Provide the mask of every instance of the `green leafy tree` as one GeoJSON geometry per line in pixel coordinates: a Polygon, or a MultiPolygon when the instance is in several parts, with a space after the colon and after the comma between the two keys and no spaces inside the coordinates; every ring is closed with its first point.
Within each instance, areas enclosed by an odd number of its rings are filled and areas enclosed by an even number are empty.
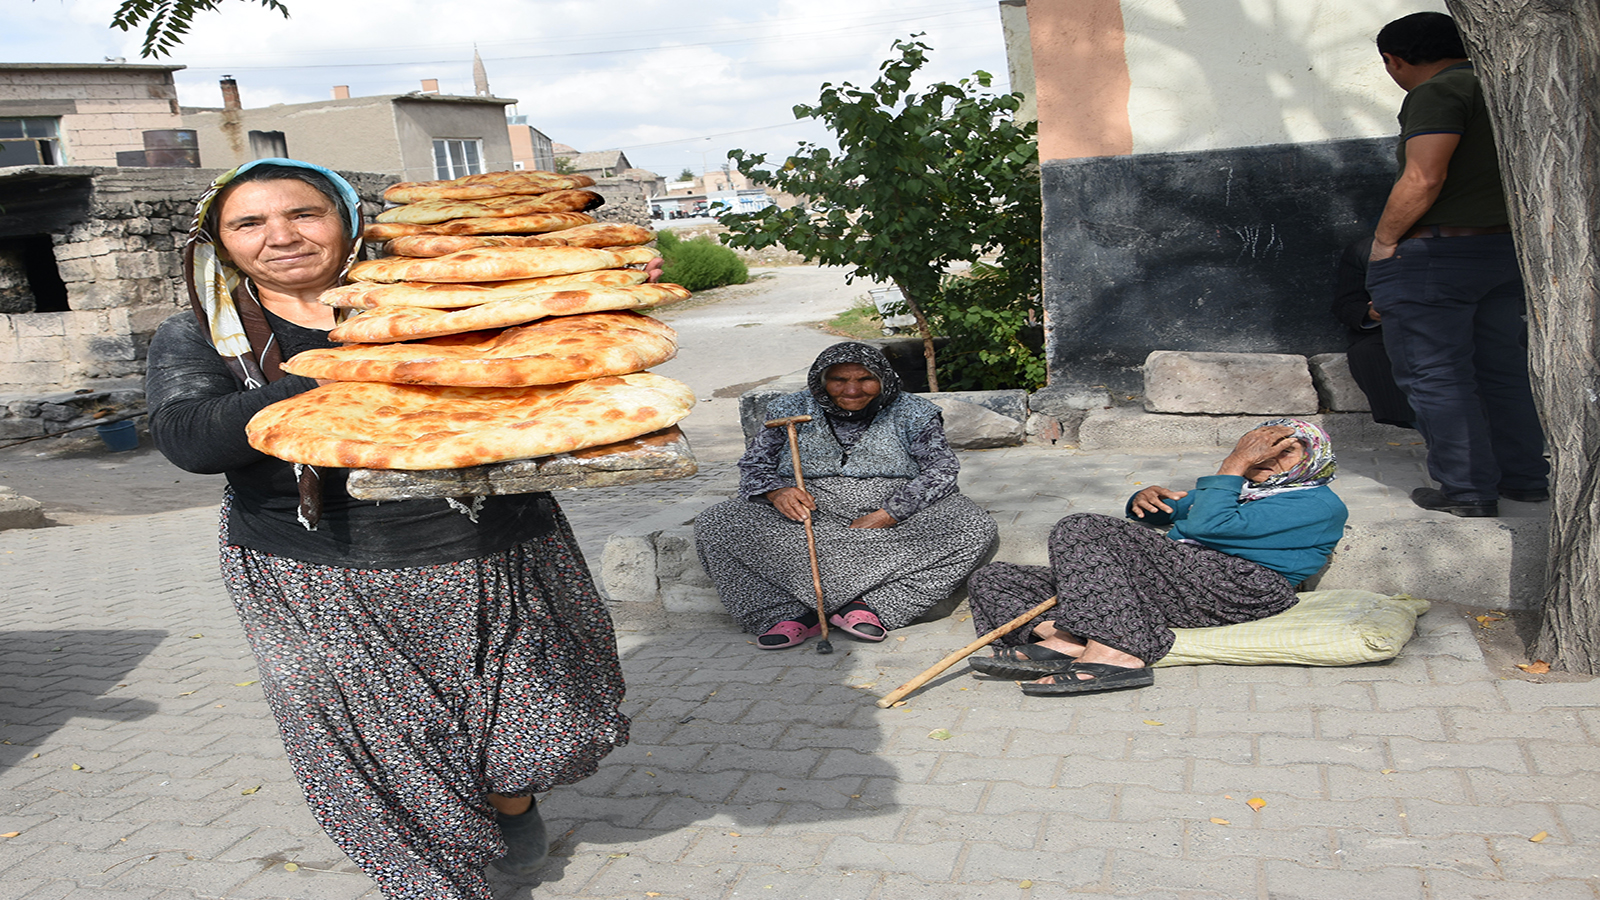
{"type": "MultiPolygon", "coordinates": [[[[114,15],[111,26],[130,32],[144,23],[145,35],[140,57],[154,58],[170,54],[188,32],[196,12],[217,10],[222,0],[123,0],[114,15]]],[[[288,7],[278,0],[257,0],[261,5],[289,17],[288,7]]]]}
{"type": "Polygon", "coordinates": [[[695,174],[692,169],[685,167],[680,173],[678,177],[678,181],[691,181],[695,179],[695,174]]]}
{"type": "Polygon", "coordinates": [[[571,174],[575,171],[573,162],[570,157],[556,157],[553,166],[554,171],[558,174],[571,174]]]}
{"type": "MultiPolygon", "coordinates": [[[[991,75],[980,71],[956,84],[938,83],[917,94],[909,86],[931,48],[913,38],[893,44],[898,55],[882,64],[878,80],[870,87],[824,84],[817,104],[795,106],[795,117],[821,119],[835,135],[840,151],[805,142],[781,164],[768,169],[766,155],[733,150],[728,155],[751,180],[809,200],[804,206],[722,216],[731,233],[723,239],[732,246],[757,249],[778,244],[824,264],[854,267],[849,274],[896,284],[923,338],[930,390],[940,389],[933,330],[940,321],[953,328],[987,328],[992,340],[1016,317],[973,316],[942,311],[944,273],[954,264],[975,262],[993,253],[993,266],[1022,282],[1031,266],[1027,296],[1036,296],[1039,259],[1039,187],[1034,124],[1013,121],[1021,96],[989,94],[991,75]]],[[[951,296],[960,302],[994,302],[1008,292],[962,291],[951,296]]]]}

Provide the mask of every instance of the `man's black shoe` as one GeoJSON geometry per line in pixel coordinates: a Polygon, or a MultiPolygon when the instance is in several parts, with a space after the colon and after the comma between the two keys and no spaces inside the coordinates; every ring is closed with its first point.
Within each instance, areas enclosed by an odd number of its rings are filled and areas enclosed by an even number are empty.
{"type": "Polygon", "coordinates": [[[1518,502],[1533,503],[1547,502],[1550,498],[1549,490],[1515,490],[1502,488],[1498,492],[1500,496],[1506,499],[1518,502]]]}
{"type": "Polygon", "coordinates": [[[1442,491],[1432,488],[1417,488],[1409,495],[1414,504],[1425,509],[1445,512],[1462,517],[1498,517],[1498,502],[1493,500],[1483,501],[1451,500],[1442,491]]]}

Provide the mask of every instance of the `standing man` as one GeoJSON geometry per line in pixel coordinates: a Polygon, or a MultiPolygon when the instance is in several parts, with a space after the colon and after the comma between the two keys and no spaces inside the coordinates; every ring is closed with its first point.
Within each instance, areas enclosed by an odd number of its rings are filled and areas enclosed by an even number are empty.
{"type": "Polygon", "coordinates": [[[1528,381],[1523,286],[1512,239],[1489,117],[1481,87],[1451,17],[1426,11],[1397,19],[1380,30],[1376,43],[1390,77],[1408,93],[1400,110],[1399,174],[1375,232],[1367,278],[1374,309],[1381,315],[1396,382],[1408,397],[1427,445],[1429,473],[1441,488],[1417,488],[1410,496],[1418,506],[1462,516],[1498,516],[1498,497],[1527,502],[1548,500],[1548,465],[1543,455],[1543,436],[1528,381]]]}

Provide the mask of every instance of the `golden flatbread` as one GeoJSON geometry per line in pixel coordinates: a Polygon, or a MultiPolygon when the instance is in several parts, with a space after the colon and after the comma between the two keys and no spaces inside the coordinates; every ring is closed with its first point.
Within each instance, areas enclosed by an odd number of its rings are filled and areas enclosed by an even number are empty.
{"type": "Polygon", "coordinates": [[[544,386],[516,388],[472,388],[359,383],[332,383],[262,408],[246,425],[250,445],[282,460],[328,467],[421,470],[458,468],[573,451],[628,439],[672,425],[688,414],[696,399],[687,385],[648,372],[544,386]]]}
{"type": "Polygon", "coordinates": [[[540,194],[558,190],[585,188],[594,185],[594,179],[589,176],[538,171],[496,172],[465,176],[450,180],[396,183],[384,192],[383,199],[392,203],[408,203],[439,199],[474,200],[514,194],[540,194]]]}
{"type": "Polygon", "coordinates": [[[574,315],[601,311],[650,308],[687,299],[691,293],[677,285],[645,284],[630,287],[559,289],[546,293],[489,302],[461,309],[448,310],[403,306],[387,306],[365,312],[347,320],[329,333],[330,340],[345,343],[386,343],[514,326],[553,316],[574,315]]]}
{"type": "Polygon", "coordinates": [[[648,278],[647,272],[631,269],[610,269],[566,275],[479,284],[438,284],[415,282],[388,284],[359,282],[334,288],[320,294],[319,301],[326,305],[338,308],[371,309],[389,306],[405,306],[447,309],[465,307],[493,301],[533,296],[578,287],[624,287],[644,284],[648,278]]]}
{"type": "Polygon", "coordinates": [[[488,247],[574,246],[596,248],[607,248],[640,245],[655,239],[655,232],[647,228],[625,223],[601,222],[539,235],[412,235],[396,237],[388,241],[387,250],[392,255],[416,258],[433,258],[464,250],[488,247]]]}
{"type": "Polygon", "coordinates": [[[375,218],[378,223],[436,224],[456,219],[491,217],[508,217],[547,213],[581,212],[604,204],[604,198],[596,192],[587,190],[565,190],[535,195],[517,195],[491,198],[477,201],[461,200],[433,200],[411,203],[385,210],[375,218]]]}
{"type": "Polygon", "coordinates": [[[401,236],[431,234],[470,234],[507,235],[530,234],[562,230],[595,223],[597,219],[585,213],[563,212],[501,218],[472,218],[431,225],[420,225],[404,223],[368,223],[363,230],[363,237],[369,241],[385,241],[401,236]]]}
{"type": "Polygon", "coordinates": [[[632,264],[643,264],[656,257],[656,252],[648,248],[630,247],[612,250],[570,247],[490,248],[468,250],[430,259],[396,257],[356,262],[347,275],[353,281],[392,283],[406,281],[441,283],[477,283],[531,278],[617,268],[632,264]]]}
{"type": "Polygon", "coordinates": [[[523,235],[482,236],[419,234],[401,236],[388,240],[386,248],[389,254],[399,256],[415,258],[433,258],[464,250],[488,247],[518,247],[567,246],[564,240],[543,236],[523,235]]]}
{"type": "Polygon", "coordinates": [[[553,317],[497,332],[458,334],[399,344],[359,344],[301,352],[282,364],[283,371],[310,377],[344,381],[509,387],[545,384],[637,372],[671,359],[676,353],[675,331],[663,323],[638,313],[619,311],[553,317]]]}

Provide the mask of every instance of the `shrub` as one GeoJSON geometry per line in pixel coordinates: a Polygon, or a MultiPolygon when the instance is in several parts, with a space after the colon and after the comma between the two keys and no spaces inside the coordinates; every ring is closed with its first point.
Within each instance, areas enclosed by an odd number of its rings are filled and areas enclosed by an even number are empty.
{"type": "Polygon", "coordinates": [[[661,281],[680,285],[691,291],[698,291],[729,284],[745,283],[748,279],[748,269],[745,263],[730,249],[705,236],[685,241],[669,230],[662,230],[657,236],[657,245],[665,262],[661,281]]]}
{"type": "Polygon", "coordinates": [[[1009,270],[977,263],[969,274],[946,277],[938,298],[929,304],[930,325],[950,341],[939,353],[939,371],[942,390],[988,390],[1006,388],[1038,389],[1046,379],[1037,267],[1023,265],[1009,270]]]}

